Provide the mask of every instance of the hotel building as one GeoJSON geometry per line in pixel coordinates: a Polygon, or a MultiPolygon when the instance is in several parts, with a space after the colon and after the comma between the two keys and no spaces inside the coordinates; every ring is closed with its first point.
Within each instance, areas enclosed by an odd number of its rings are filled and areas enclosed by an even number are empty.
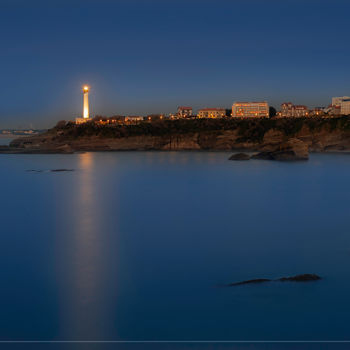
{"type": "Polygon", "coordinates": [[[184,118],[193,116],[192,115],[193,111],[192,107],[187,107],[181,106],[179,108],[178,106],[177,112],[177,116],[180,118],[184,118]]]}
{"type": "Polygon", "coordinates": [[[221,118],[226,116],[226,110],[222,108],[207,108],[203,109],[200,109],[198,112],[198,118],[221,118]]]}
{"type": "Polygon", "coordinates": [[[232,107],[232,117],[247,118],[252,117],[256,118],[260,118],[269,117],[269,107],[267,101],[262,101],[264,102],[235,102],[232,107]]]}

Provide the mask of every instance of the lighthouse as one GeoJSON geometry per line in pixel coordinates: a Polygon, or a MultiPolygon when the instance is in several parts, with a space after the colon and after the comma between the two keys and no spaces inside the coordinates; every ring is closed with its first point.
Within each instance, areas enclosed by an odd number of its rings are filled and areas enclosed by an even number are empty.
{"type": "Polygon", "coordinates": [[[84,119],[88,119],[89,117],[89,102],[88,100],[89,88],[86,84],[83,88],[83,117],[84,119]]]}
{"type": "Polygon", "coordinates": [[[76,124],[82,124],[86,122],[91,121],[89,114],[89,101],[88,97],[89,93],[89,89],[90,89],[88,85],[84,85],[82,88],[83,96],[83,112],[82,117],[80,117],[76,118],[76,124]]]}

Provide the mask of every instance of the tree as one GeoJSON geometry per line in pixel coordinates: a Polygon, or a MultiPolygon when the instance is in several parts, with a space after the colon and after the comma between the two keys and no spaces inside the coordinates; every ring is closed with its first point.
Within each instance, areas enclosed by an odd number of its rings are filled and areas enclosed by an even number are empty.
{"type": "Polygon", "coordinates": [[[269,109],[269,117],[272,118],[276,116],[277,114],[277,113],[276,109],[272,106],[270,106],[269,109]]]}

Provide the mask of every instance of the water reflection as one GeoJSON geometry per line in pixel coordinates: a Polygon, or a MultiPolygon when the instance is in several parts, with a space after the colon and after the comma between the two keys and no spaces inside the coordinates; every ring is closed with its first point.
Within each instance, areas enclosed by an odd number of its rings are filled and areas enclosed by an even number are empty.
{"type": "Polygon", "coordinates": [[[92,302],[96,294],[98,274],[98,254],[100,250],[98,237],[97,237],[99,217],[95,199],[96,199],[95,190],[92,177],[92,171],[93,153],[79,154],[79,163],[81,171],[79,178],[79,183],[77,197],[78,201],[77,210],[75,217],[76,248],[74,265],[76,266],[75,275],[77,298],[83,306],[92,302]]]}
{"type": "Polygon", "coordinates": [[[350,237],[348,233],[349,195],[347,191],[350,163],[345,155],[311,155],[309,162],[293,164],[260,161],[228,162],[229,153],[200,152],[156,153],[128,152],[112,153],[108,152],[67,155],[3,156],[0,161],[6,171],[0,172],[3,188],[3,220],[1,260],[2,274],[1,334],[3,338],[76,340],[207,339],[276,339],[276,333],[280,339],[348,339],[350,281],[343,277],[350,274],[350,256],[344,247],[350,247],[350,237]],[[270,285],[233,289],[217,288],[216,285],[263,276],[273,277],[310,272],[319,273],[325,280],[309,285],[270,285]],[[23,170],[33,168],[75,168],[76,172],[29,174],[23,170]]]}
{"type": "MultiPolygon", "coordinates": [[[[222,158],[217,154],[221,155],[225,152],[197,152],[189,151],[183,150],[185,151],[151,151],[140,153],[133,159],[134,164],[137,163],[141,164],[144,162],[151,165],[160,164],[179,164],[183,165],[192,164],[216,164],[222,162],[222,158]]],[[[232,154],[228,150],[227,154],[227,158],[232,154]]]]}
{"type": "Polygon", "coordinates": [[[66,305],[62,308],[67,311],[64,317],[64,337],[70,339],[81,340],[103,338],[103,319],[105,318],[103,304],[103,260],[104,250],[102,246],[101,227],[102,223],[99,202],[99,196],[96,192],[96,188],[94,166],[94,153],[78,154],[78,161],[79,169],[74,188],[71,197],[73,201],[72,212],[67,214],[70,215],[71,227],[68,231],[72,237],[66,237],[66,242],[71,245],[70,254],[67,258],[66,266],[69,276],[66,276],[65,297],[66,305]]]}

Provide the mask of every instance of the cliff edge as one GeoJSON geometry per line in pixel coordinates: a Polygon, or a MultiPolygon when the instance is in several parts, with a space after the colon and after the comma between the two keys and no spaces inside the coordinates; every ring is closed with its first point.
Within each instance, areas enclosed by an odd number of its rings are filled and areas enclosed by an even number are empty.
{"type": "Polygon", "coordinates": [[[3,147],[0,152],[5,153],[69,153],[83,151],[164,150],[241,150],[267,152],[275,150],[277,146],[287,143],[290,139],[302,141],[307,147],[309,151],[319,152],[336,151],[350,151],[350,118],[344,116],[337,118],[294,118],[272,119],[235,119],[231,118],[211,119],[164,120],[155,122],[143,122],[133,125],[102,125],[93,122],[79,125],[71,122],[62,123],[42,134],[31,137],[19,138],[11,142],[9,147],[3,147]]]}

